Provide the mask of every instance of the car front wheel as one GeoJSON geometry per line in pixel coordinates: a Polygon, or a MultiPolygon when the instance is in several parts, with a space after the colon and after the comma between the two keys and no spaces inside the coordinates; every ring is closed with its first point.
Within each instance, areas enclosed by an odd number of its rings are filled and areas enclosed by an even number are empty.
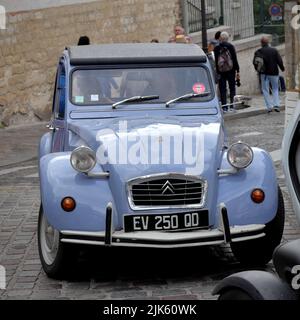
{"type": "Polygon", "coordinates": [[[285,215],[284,202],[281,189],[278,186],[278,207],[276,215],[274,219],[267,223],[264,231],[265,235],[264,237],[258,239],[233,243],[231,244],[231,248],[235,256],[239,262],[248,266],[255,266],[264,265],[270,261],[273,253],[276,247],[280,244],[283,232],[284,226],[285,215]]]}
{"type": "Polygon", "coordinates": [[[48,222],[41,204],[40,208],[38,224],[38,244],[39,254],[42,265],[45,272],[49,277],[57,279],[63,277],[72,266],[75,261],[76,256],[76,252],[74,246],[68,246],[60,241],[60,235],[59,231],[52,227],[48,222]]]}

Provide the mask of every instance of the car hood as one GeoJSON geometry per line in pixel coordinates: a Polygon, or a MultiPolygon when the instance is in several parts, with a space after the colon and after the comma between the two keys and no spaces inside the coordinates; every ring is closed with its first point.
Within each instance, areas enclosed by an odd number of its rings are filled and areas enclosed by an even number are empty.
{"type": "Polygon", "coordinates": [[[216,201],[217,191],[217,170],[220,166],[224,141],[223,126],[218,117],[174,117],[158,118],[145,116],[144,118],[136,118],[125,121],[118,119],[83,121],[73,122],[69,127],[71,132],[70,141],[77,141],[75,146],[79,146],[81,142],[95,150],[98,162],[102,157],[106,159],[106,163],[101,164],[103,170],[111,173],[108,182],[117,210],[121,214],[135,212],[130,208],[128,200],[127,183],[132,179],[146,176],[161,175],[172,173],[199,177],[207,182],[207,194],[206,207],[211,208],[216,201]],[[116,163],[114,158],[116,149],[117,153],[126,157],[125,163],[116,163]],[[148,161],[140,161],[139,154],[148,155],[148,161]],[[150,135],[149,144],[144,141],[150,135]],[[169,153],[171,159],[167,159],[169,153]],[[150,143],[151,138],[154,142],[150,143]],[[181,163],[180,154],[182,159],[181,163]]]}
{"type": "Polygon", "coordinates": [[[97,120],[85,122],[80,121],[69,124],[69,130],[78,137],[77,146],[83,144],[87,145],[95,151],[97,156],[97,161],[105,170],[118,175],[124,182],[136,177],[167,172],[174,172],[198,176],[215,169],[219,164],[221,156],[221,150],[224,140],[222,126],[219,119],[192,117],[183,117],[151,118],[144,118],[132,119],[125,121],[118,119],[109,119],[104,122],[97,120]]]}

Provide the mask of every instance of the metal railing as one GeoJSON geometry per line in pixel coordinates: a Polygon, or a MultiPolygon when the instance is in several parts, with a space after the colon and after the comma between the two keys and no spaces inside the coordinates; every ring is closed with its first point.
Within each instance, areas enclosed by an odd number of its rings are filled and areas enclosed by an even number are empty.
{"type": "MultiPolygon", "coordinates": [[[[201,0],[186,0],[184,2],[185,10],[188,22],[185,26],[188,32],[191,33],[201,31],[202,26],[201,9],[201,0]]],[[[223,24],[223,0],[205,0],[206,12],[206,24],[207,28],[213,28],[223,24]]]]}
{"type": "MultiPolygon", "coordinates": [[[[284,42],[284,16],[281,21],[272,21],[272,17],[268,16],[269,12],[270,1],[266,0],[205,0],[206,18],[206,28],[209,29],[224,25],[230,27],[232,30],[232,38],[235,40],[248,38],[262,32],[272,34],[273,36],[273,44],[276,44],[284,42]]],[[[201,5],[201,0],[182,0],[184,15],[184,26],[187,33],[194,33],[202,30],[201,5]]]]}

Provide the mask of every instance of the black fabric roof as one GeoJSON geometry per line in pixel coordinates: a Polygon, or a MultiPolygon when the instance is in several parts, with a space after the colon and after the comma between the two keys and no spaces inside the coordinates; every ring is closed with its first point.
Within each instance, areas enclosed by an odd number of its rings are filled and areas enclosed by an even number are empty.
{"type": "Polygon", "coordinates": [[[206,62],[206,56],[202,49],[198,45],[192,44],[148,43],[133,43],[131,44],[109,44],[97,45],[73,46],[68,48],[71,65],[111,64],[122,63],[148,63],[171,62],[206,62]]]}

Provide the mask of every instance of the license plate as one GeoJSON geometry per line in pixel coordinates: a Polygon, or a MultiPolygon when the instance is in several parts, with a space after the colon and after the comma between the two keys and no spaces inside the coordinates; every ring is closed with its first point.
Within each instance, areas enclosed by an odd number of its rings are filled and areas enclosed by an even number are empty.
{"type": "Polygon", "coordinates": [[[206,210],[184,213],[157,215],[124,215],[124,232],[143,231],[161,231],[184,230],[189,230],[202,228],[208,226],[208,211],[206,210]]]}

